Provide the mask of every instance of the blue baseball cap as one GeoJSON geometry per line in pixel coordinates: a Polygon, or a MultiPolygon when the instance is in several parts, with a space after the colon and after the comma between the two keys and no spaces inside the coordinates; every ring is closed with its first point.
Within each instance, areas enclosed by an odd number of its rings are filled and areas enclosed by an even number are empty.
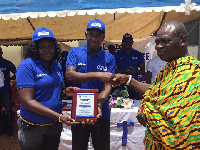
{"type": "Polygon", "coordinates": [[[133,38],[131,34],[126,33],[123,37],[122,41],[128,39],[129,39],[133,40],[133,38]]]}
{"type": "Polygon", "coordinates": [[[33,34],[32,39],[32,41],[36,41],[43,38],[54,38],[52,39],[56,40],[54,36],[52,31],[44,27],[42,27],[37,29],[36,29],[33,34]]]}
{"type": "Polygon", "coordinates": [[[102,21],[98,19],[96,19],[89,21],[89,22],[87,26],[86,30],[91,29],[98,29],[102,31],[104,34],[105,32],[105,25],[103,21],[102,23],[102,21]]]}

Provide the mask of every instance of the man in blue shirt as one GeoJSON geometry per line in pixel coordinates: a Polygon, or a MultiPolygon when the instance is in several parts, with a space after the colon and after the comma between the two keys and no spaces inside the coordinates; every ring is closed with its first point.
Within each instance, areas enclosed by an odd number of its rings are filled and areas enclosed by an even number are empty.
{"type": "Polygon", "coordinates": [[[13,131],[12,122],[12,91],[10,83],[10,80],[15,80],[16,77],[15,76],[16,67],[15,66],[12,62],[7,60],[2,57],[3,53],[1,46],[0,48],[0,111],[1,109],[1,100],[5,101],[4,102],[4,104],[7,114],[8,120],[8,124],[7,135],[12,135],[12,129],[13,131]],[[14,75],[11,77],[10,78],[10,73],[11,71],[14,75]]]}
{"type": "Polygon", "coordinates": [[[102,49],[101,45],[105,37],[105,25],[102,21],[98,19],[94,19],[89,22],[85,33],[87,44],[85,47],[74,47],[71,49],[67,58],[66,69],[66,78],[68,82],[74,83],[74,85],[82,89],[98,89],[99,91],[98,99],[99,107],[101,107],[102,113],[102,117],[98,119],[97,123],[93,126],[80,124],[76,126],[72,126],[72,150],[87,150],[90,133],[91,133],[93,146],[95,150],[110,150],[110,112],[108,96],[109,96],[112,88],[109,82],[113,82],[112,81],[114,77],[115,65],[115,60],[113,55],[107,52],[102,49]]]}
{"type": "MultiPolygon", "coordinates": [[[[143,75],[145,72],[145,66],[144,55],[140,52],[132,48],[133,42],[134,42],[131,34],[126,33],[123,37],[122,42],[122,48],[121,50],[116,52],[115,54],[116,68],[115,73],[121,73],[125,74],[130,75],[135,79],[138,80],[138,75],[143,75]],[[139,71],[138,69],[139,67],[139,71]]],[[[140,97],[139,93],[138,93],[129,86],[128,86],[129,98],[134,99],[139,99],[140,97]]],[[[122,86],[124,86],[123,84],[122,86]]]]}

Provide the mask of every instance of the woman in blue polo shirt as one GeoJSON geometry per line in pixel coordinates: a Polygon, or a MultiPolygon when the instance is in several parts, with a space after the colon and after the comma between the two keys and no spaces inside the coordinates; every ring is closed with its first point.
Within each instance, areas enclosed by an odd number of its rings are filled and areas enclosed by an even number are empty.
{"type": "Polygon", "coordinates": [[[76,124],[77,123],[66,115],[62,115],[62,107],[61,94],[63,82],[63,78],[62,69],[59,63],[57,62],[60,56],[60,49],[58,44],[51,30],[44,27],[36,29],[32,37],[32,41],[29,46],[26,53],[26,59],[22,61],[18,67],[16,72],[17,82],[17,86],[21,104],[20,109],[20,117],[18,121],[19,130],[18,131],[18,138],[20,142],[20,145],[23,150],[54,150],[58,149],[62,127],[62,121],[68,125],[76,124]]]}

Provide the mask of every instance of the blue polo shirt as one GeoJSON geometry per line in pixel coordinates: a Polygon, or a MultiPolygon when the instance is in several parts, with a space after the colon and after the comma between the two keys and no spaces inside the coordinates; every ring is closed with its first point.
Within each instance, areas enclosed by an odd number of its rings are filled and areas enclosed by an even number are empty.
{"type": "MultiPolygon", "coordinates": [[[[71,66],[77,68],[77,72],[85,73],[92,72],[109,72],[114,73],[115,69],[115,59],[113,55],[103,50],[102,51],[102,46],[99,52],[95,55],[92,55],[92,53],[88,51],[87,46],[87,45],[84,47],[72,47],[68,55],[67,60],[66,67],[71,66]]],[[[92,80],[92,81],[81,83],[83,84],[74,84],[73,86],[79,87],[81,89],[98,89],[100,94],[101,90],[102,92],[102,88],[104,83],[99,80],[92,80]]],[[[109,119],[110,117],[109,100],[107,99],[102,106],[102,117],[99,119],[109,119]]]]}
{"type": "MultiPolygon", "coordinates": [[[[122,49],[118,51],[115,54],[115,61],[117,65],[117,69],[119,70],[123,70],[125,67],[129,67],[131,66],[135,68],[137,71],[139,66],[139,65],[145,63],[144,56],[145,55],[140,52],[134,49],[132,49],[131,53],[129,55],[124,51],[126,50],[122,49]]],[[[138,75],[136,74],[132,74],[132,77],[137,80],[138,80],[138,75]]]]}
{"type": "MultiPolygon", "coordinates": [[[[35,90],[35,99],[43,105],[59,113],[62,113],[62,108],[61,93],[62,89],[63,77],[62,69],[59,63],[55,61],[56,60],[51,61],[51,70],[52,74],[50,74],[50,73],[45,66],[40,60],[36,60],[31,58],[26,58],[28,59],[23,60],[17,68],[16,73],[17,83],[17,87],[18,89],[23,88],[34,88],[35,90]]],[[[23,118],[31,122],[36,123],[42,124],[51,122],[56,120],[53,118],[49,117],[35,113],[25,108],[21,105],[20,108],[20,113],[23,118]]]]}
{"type": "Polygon", "coordinates": [[[9,92],[11,92],[12,91],[10,83],[10,73],[11,71],[14,72],[16,68],[14,64],[10,61],[5,59],[0,59],[0,93],[9,92]]]}

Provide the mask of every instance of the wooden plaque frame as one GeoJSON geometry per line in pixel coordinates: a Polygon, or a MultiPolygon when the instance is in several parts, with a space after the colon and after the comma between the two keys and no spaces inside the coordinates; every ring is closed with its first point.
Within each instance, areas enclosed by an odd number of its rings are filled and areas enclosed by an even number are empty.
{"type": "Polygon", "coordinates": [[[95,123],[97,120],[97,116],[96,118],[98,111],[98,89],[75,89],[73,90],[73,94],[72,107],[71,116],[74,120],[79,122],[86,121],[88,118],[91,122],[92,119],[95,123]],[[77,117],[76,113],[77,105],[77,93],[89,93],[94,94],[94,110],[93,117],[77,117]]]}

